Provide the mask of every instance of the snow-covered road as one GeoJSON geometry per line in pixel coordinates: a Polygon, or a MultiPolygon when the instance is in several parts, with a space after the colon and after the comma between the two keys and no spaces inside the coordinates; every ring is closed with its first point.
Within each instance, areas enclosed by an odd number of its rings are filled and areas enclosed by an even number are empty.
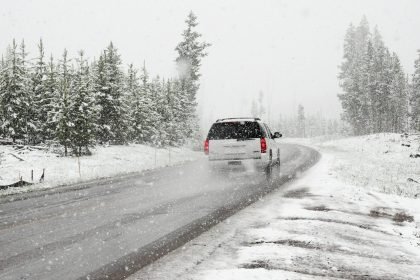
{"type": "Polygon", "coordinates": [[[283,144],[282,149],[282,175],[273,187],[268,187],[264,176],[253,173],[235,173],[212,175],[208,172],[205,161],[201,160],[188,163],[178,166],[149,171],[139,175],[130,175],[38,192],[8,196],[0,199],[0,279],[50,279],[103,278],[107,276],[116,279],[132,274],[136,270],[190,240],[223,219],[260,198],[264,194],[279,186],[302,169],[310,166],[318,156],[314,150],[297,145],[283,144]]]}

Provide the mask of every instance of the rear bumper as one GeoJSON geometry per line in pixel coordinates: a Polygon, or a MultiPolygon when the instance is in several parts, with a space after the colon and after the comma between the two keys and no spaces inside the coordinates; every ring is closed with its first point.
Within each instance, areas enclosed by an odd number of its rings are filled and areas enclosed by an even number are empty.
{"type": "Polygon", "coordinates": [[[269,160],[268,155],[262,154],[261,158],[255,159],[237,159],[221,160],[217,160],[209,159],[209,164],[212,169],[219,170],[251,170],[262,171],[266,168],[269,163],[269,160]]]}

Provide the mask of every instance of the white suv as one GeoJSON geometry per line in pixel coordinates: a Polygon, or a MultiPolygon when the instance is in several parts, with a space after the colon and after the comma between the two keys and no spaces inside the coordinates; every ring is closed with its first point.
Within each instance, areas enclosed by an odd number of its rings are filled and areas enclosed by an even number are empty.
{"type": "Polygon", "coordinates": [[[258,118],[227,118],[217,120],[211,127],[204,144],[204,151],[208,158],[212,168],[225,168],[239,166],[250,167],[265,171],[270,175],[274,165],[280,165],[280,150],[279,146],[274,139],[283,136],[276,131],[273,135],[268,126],[258,118]]]}

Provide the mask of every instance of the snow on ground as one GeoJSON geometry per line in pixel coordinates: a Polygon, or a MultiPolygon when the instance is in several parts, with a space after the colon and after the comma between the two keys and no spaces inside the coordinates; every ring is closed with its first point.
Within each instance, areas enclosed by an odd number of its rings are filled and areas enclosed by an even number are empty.
{"type": "Polygon", "coordinates": [[[409,154],[418,148],[402,146],[398,135],[389,134],[360,137],[323,142],[310,142],[323,153],[320,162],[294,182],[290,183],[216,226],[204,234],[133,275],[131,279],[400,279],[417,279],[420,272],[420,202],[413,196],[412,187],[407,191],[397,191],[409,185],[403,180],[407,176],[419,178],[418,162],[409,160],[409,154]],[[361,175],[358,179],[357,172],[361,175]]]}
{"type": "Polygon", "coordinates": [[[334,171],[338,173],[339,178],[343,178],[346,182],[374,190],[382,192],[412,197],[420,194],[420,158],[410,158],[410,154],[420,153],[420,135],[412,136],[407,138],[397,134],[378,134],[373,135],[327,142],[321,144],[322,150],[331,150],[336,151],[337,162],[335,164],[334,171]]]}
{"type": "Polygon", "coordinates": [[[79,172],[79,162],[77,157],[61,157],[56,154],[39,150],[32,150],[25,149],[18,153],[12,146],[0,146],[0,152],[3,156],[0,160],[0,185],[6,185],[18,181],[21,175],[24,181],[31,182],[31,169],[34,173],[34,181],[38,183],[44,168],[45,170],[45,182],[19,188],[10,188],[6,190],[0,190],[0,196],[5,195],[39,189],[49,188],[60,185],[79,182],[92,179],[101,178],[135,172],[176,164],[185,161],[196,159],[202,156],[202,153],[194,152],[186,148],[155,149],[149,146],[135,144],[123,146],[99,146],[93,151],[93,155],[80,157],[80,175],[79,172]]]}
{"type": "Polygon", "coordinates": [[[335,157],[335,161],[331,171],[335,173],[335,177],[341,179],[347,183],[356,185],[364,188],[381,192],[406,196],[411,197],[420,196],[420,158],[411,158],[410,155],[420,154],[420,135],[412,135],[405,137],[399,134],[391,134],[380,134],[331,140],[327,138],[303,139],[284,139],[288,142],[295,142],[314,147],[324,153],[334,153],[335,157]]]}

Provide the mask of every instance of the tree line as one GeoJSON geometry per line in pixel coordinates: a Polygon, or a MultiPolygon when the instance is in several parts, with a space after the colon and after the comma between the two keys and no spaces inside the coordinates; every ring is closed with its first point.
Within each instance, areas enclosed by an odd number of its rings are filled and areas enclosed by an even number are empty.
{"type": "Polygon", "coordinates": [[[342,118],[350,125],[353,134],[358,135],[383,132],[407,132],[411,130],[420,130],[420,52],[415,64],[415,73],[411,80],[404,72],[399,59],[396,53],[391,53],[384,43],[381,34],[376,26],[372,33],[367,20],[364,16],[358,26],[350,25],[346,33],[344,43],[344,58],[341,64],[339,76],[340,84],[343,91],[339,96],[343,110],[342,118]]]}
{"type": "Polygon", "coordinates": [[[194,29],[197,25],[197,18],[191,11],[186,21],[187,27],[182,34],[182,39],[175,49],[177,53],[176,63],[179,71],[178,77],[167,79],[150,76],[144,64],[139,71],[131,64],[125,68],[117,49],[112,42],[102,51],[97,59],[89,62],[83,51],[79,51],[76,58],[69,58],[66,49],[59,60],[45,56],[45,49],[42,39],[38,45],[38,56],[29,60],[24,40],[18,45],[14,39],[2,58],[0,65],[0,137],[10,139],[14,142],[21,142],[31,144],[57,142],[63,146],[65,155],[71,153],[79,155],[89,152],[89,148],[98,143],[124,144],[129,142],[162,146],[174,146],[181,145],[198,134],[198,126],[196,94],[199,88],[201,59],[208,54],[204,51],[210,44],[198,41],[201,35],[194,29]]]}
{"type": "Polygon", "coordinates": [[[298,137],[300,138],[326,136],[343,135],[348,135],[348,129],[343,122],[337,119],[325,117],[320,113],[306,115],[304,105],[299,104],[297,108],[297,114],[290,116],[280,115],[272,120],[269,115],[269,110],[266,110],[264,103],[264,93],[260,91],[257,99],[252,99],[250,110],[252,117],[259,117],[265,119],[272,128],[280,132],[288,137],[298,137]]]}
{"type": "Polygon", "coordinates": [[[288,137],[295,137],[304,138],[311,137],[328,136],[341,135],[346,134],[346,128],[343,123],[337,119],[324,117],[321,113],[313,114],[306,114],[305,110],[303,105],[299,104],[297,110],[296,116],[286,116],[280,115],[273,123],[273,127],[288,137]]]}

